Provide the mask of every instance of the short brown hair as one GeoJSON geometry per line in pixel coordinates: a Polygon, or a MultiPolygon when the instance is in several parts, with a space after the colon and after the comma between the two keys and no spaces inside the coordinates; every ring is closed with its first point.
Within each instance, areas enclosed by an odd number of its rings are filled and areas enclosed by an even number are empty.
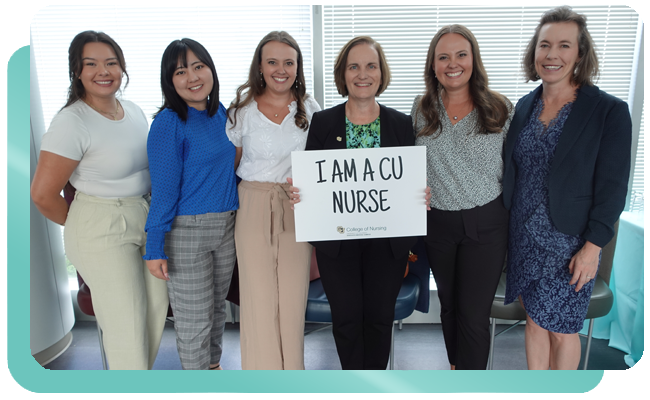
{"type": "Polygon", "coordinates": [[[389,84],[391,79],[391,73],[382,48],[375,40],[368,36],[359,36],[352,39],[342,47],[336,59],[334,67],[334,80],[338,91],[344,98],[349,94],[346,86],[345,75],[347,60],[350,50],[354,47],[360,44],[367,44],[371,46],[377,51],[379,59],[379,63],[381,74],[381,83],[375,96],[378,96],[385,91],[389,84]]]}
{"type": "Polygon", "coordinates": [[[572,80],[575,85],[593,85],[594,81],[597,81],[599,74],[598,60],[594,42],[587,28],[587,17],[574,11],[568,6],[562,6],[546,11],[542,16],[533,36],[528,44],[522,63],[526,81],[536,81],[540,79],[535,68],[535,53],[541,29],[545,24],[553,23],[572,22],[577,24],[579,32],[578,37],[579,53],[578,51],[579,60],[576,64],[572,80]]]}

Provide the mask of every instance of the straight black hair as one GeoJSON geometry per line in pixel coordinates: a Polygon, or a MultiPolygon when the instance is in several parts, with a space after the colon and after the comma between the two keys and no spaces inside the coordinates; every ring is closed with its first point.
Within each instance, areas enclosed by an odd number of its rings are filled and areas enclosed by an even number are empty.
{"type": "Polygon", "coordinates": [[[187,120],[187,104],[178,94],[175,89],[173,82],[173,77],[178,65],[179,61],[183,67],[187,67],[187,51],[191,50],[199,60],[207,66],[211,71],[213,79],[213,87],[208,97],[207,111],[210,117],[214,116],[219,108],[219,83],[215,66],[211,57],[207,50],[197,41],[187,38],[173,41],[168,45],[163,54],[161,62],[161,86],[163,97],[163,104],[154,115],[154,117],[164,109],[169,108],[175,112],[183,122],[187,120]]]}

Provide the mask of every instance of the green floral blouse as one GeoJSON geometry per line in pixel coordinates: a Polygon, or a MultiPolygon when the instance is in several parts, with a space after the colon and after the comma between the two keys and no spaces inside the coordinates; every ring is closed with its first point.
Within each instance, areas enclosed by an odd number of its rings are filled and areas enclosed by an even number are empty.
{"type": "Polygon", "coordinates": [[[380,148],[380,117],[378,116],[376,120],[368,124],[362,125],[356,125],[352,123],[346,118],[346,143],[347,149],[364,148],[380,148]]]}

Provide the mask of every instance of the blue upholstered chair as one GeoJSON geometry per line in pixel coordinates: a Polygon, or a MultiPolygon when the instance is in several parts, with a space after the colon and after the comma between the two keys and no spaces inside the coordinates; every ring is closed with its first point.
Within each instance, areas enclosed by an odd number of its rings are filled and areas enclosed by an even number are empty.
{"type": "MultiPolygon", "coordinates": [[[[315,250],[312,255],[311,272],[312,270],[311,278],[315,278],[310,283],[308,295],[308,299],[306,311],[306,321],[311,322],[324,323],[328,324],[319,329],[313,330],[310,333],[329,327],[332,321],[330,307],[320,279],[317,273],[317,267],[315,254],[315,250]]],[[[399,294],[397,298],[395,309],[395,320],[399,322],[399,329],[401,329],[401,321],[411,315],[415,309],[420,290],[420,279],[411,273],[404,278],[399,294]]],[[[393,327],[389,364],[389,370],[394,370],[394,324],[393,327]]]]}

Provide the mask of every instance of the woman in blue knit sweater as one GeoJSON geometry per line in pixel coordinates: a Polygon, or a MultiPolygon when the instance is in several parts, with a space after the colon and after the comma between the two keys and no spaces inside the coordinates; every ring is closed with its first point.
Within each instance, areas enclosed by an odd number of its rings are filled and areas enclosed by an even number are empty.
{"type": "Polygon", "coordinates": [[[161,65],[161,81],[164,103],[155,117],[149,133],[147,148],[152,184],[152,202],[146,226],[147,240],[145,259],[150,272],[156,277],[167,281],[171,306],[174,312],[178,351],[183,369],[220,369],[221,348],[225,319],[225,300],[231,280],[235,259],[234,233],[235,213],[238,207],[238,198],[235,175],[235,148],[225,134],[226,110],[219,100],[219,84],[214,64],[207,50],[196,41],[186,38],[173,41],[164,52],[161,65]]]}

